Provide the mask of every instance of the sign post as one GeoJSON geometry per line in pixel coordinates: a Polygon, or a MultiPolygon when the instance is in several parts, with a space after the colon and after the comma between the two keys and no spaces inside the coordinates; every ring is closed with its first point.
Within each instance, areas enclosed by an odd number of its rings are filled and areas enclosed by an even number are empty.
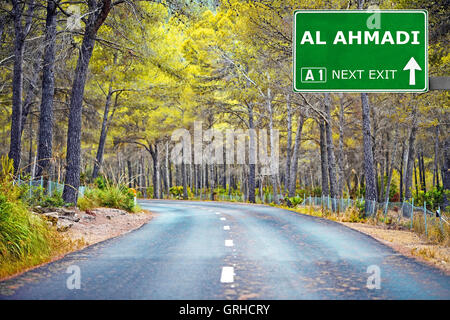
{"type": "Polygon", "coordinates": [[[428,38],[427,29],[428,21],[427,10],[379,10],[373,11],[351,10],[296,10],[294,16],[293,71],[294,75],[293,88],[294,92],[428,92],[428,38]]]}

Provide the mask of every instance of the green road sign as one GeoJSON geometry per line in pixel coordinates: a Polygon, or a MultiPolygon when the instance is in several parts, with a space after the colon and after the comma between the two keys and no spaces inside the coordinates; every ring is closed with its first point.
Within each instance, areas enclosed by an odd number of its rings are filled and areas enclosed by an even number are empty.
{"type": "Polygon", "coordinates": [[[428,57],[427,53],[428,43],[428,21],[427,10],[376,10],[372,11],[352,10],[296,10],[294,16],[293,71],[294,75],[293,90],[300,92],[428,92],[428,57]]]}

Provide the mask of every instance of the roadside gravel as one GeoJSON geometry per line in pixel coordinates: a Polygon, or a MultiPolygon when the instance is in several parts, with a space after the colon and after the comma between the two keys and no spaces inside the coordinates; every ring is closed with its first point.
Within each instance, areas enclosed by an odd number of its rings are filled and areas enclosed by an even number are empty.
{"type": "Polygon", "coordinates": [[[108,208],[96,208],[79,214],[80,218],[79,222],[73,224],[71,228],[66,233],[67,236],[74,241],[81,240],[85,246],[91,245],[120,235],[129,232],[138,228],[152,219],[153,214],[147,211],[143,211],[138,213],[128,213],[124,210],[108,208]]]}

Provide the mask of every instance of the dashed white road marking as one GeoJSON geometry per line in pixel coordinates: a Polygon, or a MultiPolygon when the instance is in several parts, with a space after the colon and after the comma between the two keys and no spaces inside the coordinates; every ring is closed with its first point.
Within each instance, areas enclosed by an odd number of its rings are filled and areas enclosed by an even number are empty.
{"type": "Polygon", "coordinates": [[[221,217],[220,220],[225,221],[227,219],[225,217],[221,217]]]}
{"type": "Polygon", "coordinates": [[[234,268],[232,267],[223,267],[222,270],[221,277],[220,281],[223,283],[233,283],[234,281],[234,268]]]}
{"type": "Polygon", "coordinates": [[[230,230],[230,226],[224,226],[223,229],[226,230],[230,230]]]}
{"type": "Polygon", "coordinates": [[[220,212],[216,212],[216,215],[220,215],[221,213],[220,212]]]}
{"type": "Polygon", "coordinates": [[[234,246],[233,240],[225,240],[225,246],[230,247],[234,246]]]}

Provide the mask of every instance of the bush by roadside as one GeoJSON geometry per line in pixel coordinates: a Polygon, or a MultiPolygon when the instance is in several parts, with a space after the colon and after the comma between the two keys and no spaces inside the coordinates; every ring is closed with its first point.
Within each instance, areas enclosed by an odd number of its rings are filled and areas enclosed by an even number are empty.
{"type": "Polygon", "coordinates": [[[13,274],[21,270],[49,261],[54,257],[75,248],[77,244],[67,239],[45,220],[41,216],[33,214],[29,209],[28,204],[21,199],[21,189],[13,184],[13,171],[12,160],[2,156],[1,161],[2,169],[0,173],[0,278],[13,274]]]}
{"type": "Polygon", "coordinates": [[[141,211],[141,208],[134,202],[135,193],[130,189],[125,186],[121,185],[118,186],[102,182],[86,189],[84,196],[78,199],[78,207],[84,211],[99,207],[104,207],[122,209],[134,213],[141,211]]]}

